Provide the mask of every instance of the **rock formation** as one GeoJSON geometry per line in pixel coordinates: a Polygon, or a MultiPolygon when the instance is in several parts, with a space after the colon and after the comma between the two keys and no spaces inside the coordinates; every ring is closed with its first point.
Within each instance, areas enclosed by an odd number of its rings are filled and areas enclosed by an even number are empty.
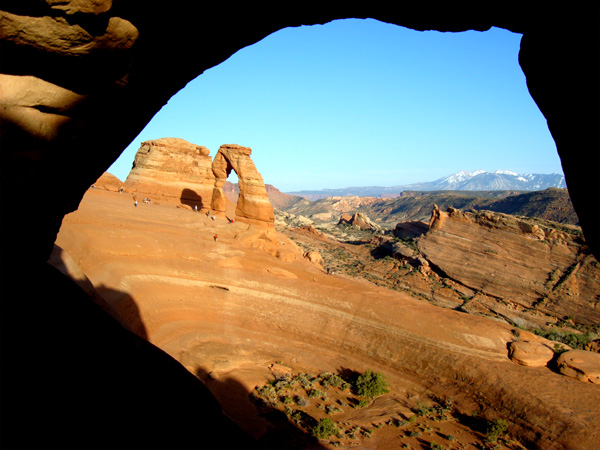
{"type": "Polygon", "coordinates": [[[308,251],[303,254],[303,257],[319,268],[324,270],[324,261],[322,257],[318,252],[312,251],[308,251]]]}
{"type": "Polygon", "coordinates": [[[210,152],[207,148],[193,144],[178,138],[163,138],[143,142],[136,154],[132,169],[125,182],[125,186],[129,192],[138,193],[142,196],[148,195],[157,199],[185,204],[191,207],[209,208],[214,184],[214,177],[212,171],[210,152]]]}
{"type": "Polygon", "coordinates": [[[239,195],[236,210],[236,220],[258,225],[273,227],[274,221],[273,207],[269,201],[263,179],[250,158],[252,149],[233,144],[221,146],[213,161],[212,169],[215,179],[211,208],[218,213],[225,213],[227,198],[223,190],[223,186],[232,170],[234,170],[238,176],[239,195]]]}
{"type": "Polygon", "coordinates": [[[600,354],[582,350],[571,350],[561,354],[557,360],[557,366],[562,374],[579,380],[585,382],[589,382],[595,384],[600,384],[600,354]]]}
{"type": "Polygon", "coordinates": [[[348,214],[342,214],[339,220],[338,225],[348,225],[356,227],[362,230],[378,230],[382,227],[380,227],[369,219],[369,217],[362,213],[357,212],[351,216],[348,214]]]}
{"type": "Polygon", "coordinates": [[[554,356],[554,351],[550,348],[542,343],[533,341],[534,342],[524,341],[518,341],[509,343],[509,358],[514,362],[521,365],[532,367],[542,367],[547,365],[554,356]]]}
{"type": "Polygon", "coordinates": [[[420,236],[429,230],[428,224],[420,221],[410,221],[408,222],[401,222],[396,225],[394,231],[394,236],[400,239],[412,239],[416,238],[420,236]]]}
{"type": "Polygon", "coordinates": [[[113,175],[109,173],[105,172],[96,181],[93,185],[93,187],[115,192],[119,191],[123,185],[123,182],[113,175]]]}
{"type": "Polygon", "coordinates": [[[497,299],[499,303],[492,308],[518,322],[518,316],[527,309],[536,312],[529,317],[545,312],[554,317],[571,316],[581,323],[592,324],[600,321],[600,311],[593,307],[600,293],[600,266],[580,237],[568,228],[558,229],[548,222],[517,218],[508,215],[486,211],[473,212],[462,212],[454,208],[443,211],[435,207],[432,213],[429,231],[418,239],[418,248],[431,264],[448,277],[472,289],[497,299]]]}

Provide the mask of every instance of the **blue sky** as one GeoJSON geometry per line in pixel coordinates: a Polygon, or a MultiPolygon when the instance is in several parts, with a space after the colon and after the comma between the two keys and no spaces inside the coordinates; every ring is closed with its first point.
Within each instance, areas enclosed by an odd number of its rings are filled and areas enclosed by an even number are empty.
{"type": "Polygon", "coordinates": [[[213,158],[221,144],[233,143],[253,148],[252,158],[265,181],[285,192],[304,189],[339,188],[353,186],[390,186],[433,180],[461,170],[509,170],[519,173],[562,173],[559,159],[545,120],[527,91],[525,78],[517,62],[521,35],[495,28],[485,32],[470,31],[461,33],[419,32],[373,20],[351,19],[281,30],[253,45],[240,50],[218,66],[208,70],[191,82],[168,102],[108,170],[122,180],[126,178],[141,141],[164,137],[178,137],[209,148],[213,158]]]}

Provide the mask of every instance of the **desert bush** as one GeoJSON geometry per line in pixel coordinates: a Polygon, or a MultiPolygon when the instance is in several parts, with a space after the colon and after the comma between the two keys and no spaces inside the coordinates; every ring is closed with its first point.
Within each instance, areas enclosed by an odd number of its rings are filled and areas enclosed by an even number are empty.
{"type": "Polygon", "coordinates": [[[316,389],[310,389],[307,393],[308,397],[311,398],[323,397],[325,396],[324,392],[321,391],[316,389]]]}
{"type": "Polygon", "coordinates": [[[256,391],[259,396],[266,398],[271,398],[276,396],[276,391],[273,386],[268,384],[264,386],[256,388],[256,391]]]}
{"type": "Polygon", "coordinates": [[[533,330],[534,333],[547,339],[565,344],[574,349],[585,349],[588,343],[595,339],[597,337],[592,333],[585,333],[585,334],[569,332],[564,332],[553,330],[533,330]]]}
{"type": "Polygon", "coordinates": [[[325,407],[325,412],[328,414],[332,414],[338,412],[342,412],[344,411],[340,408],[339,408],[332,404],[330,404],[325,407]]]}
{"type": "Polygon", "coordinates": [[[318,424],[313,427],[312,431],[312,435],[320,439],[324,439],[337,432],[337,428],[332,420],[328,418],[322,418],[318,423],[318,424]]]}
{"type": "Polygon", "coordinates": [[[330,373],[324,373],[319,376],[321,385],[325,387],[331,386],[335,388],[340,388],[344,389],[350,385],[344,381],[339,375],[330,373]]]}
{"type": "Polygon", "coordinates": [[[303,407],[308,406],[309,402],[309,400],[303,397],[297,396],[296,395],[295,401],[298,406],[303,407]]]}
{"type": "Polygon", "coordinates": [[[496,442],[497,440],[505,435],[508,429],[508,424],[505,420],[501,419],[495,419],[487,423],[486,434],[486,442],[496,442]]]}
{"type": "Polygon", "coordinates": [[[358,376],[355,383],[354,388],[356,394],[364,397],[373,398],[388,392],[387,385],[383,373],[375,372],[369,369],[363,374],[358,376]]]}

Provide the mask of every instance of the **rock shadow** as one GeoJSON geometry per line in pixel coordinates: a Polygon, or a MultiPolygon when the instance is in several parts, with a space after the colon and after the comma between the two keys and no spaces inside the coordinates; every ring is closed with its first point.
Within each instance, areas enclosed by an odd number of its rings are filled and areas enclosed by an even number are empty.
{"type": "Polygon", "coordinates": [[[44,262],[30,265],[28,270],[14,270],[9,278],[15,287],[14,292],[3,291],[2,314],[1,391],[2,397],[0,447],[5,448],[135,448],[249,448],[250,438],[223,414],[217,401],[204,385],[171,356],[125,328],[98,305],[80,287],[54,267],[44,262]]]}
{"type": "Polygon", "coordinates": [[[142,319],[139,308],[133,298],[127,292],[118,291],[103,285],[96,287],[96,293],[101,299],[100,306],[127,329],[142,338],[148,341],[148,333],[142,319]]]}
{"type": "Polygon", "coordinates": [[[203,208],[204,204],[201,196],[193,190],[186,188],[184,188],[181,193],[180,198],[180,202],[185,205],[190,206],[193,210],[196,206],[199,211],[203,208]]]}
{"type": "MultiPolygon", "coordinates": [[[[235,421],[231,409],[239,411],[238,415],[244,414],[247,418],[249,410],[255,414],[258,421],[262,420],[266,425],[265,432],[254,441],[254,446],[248,448],[261,449],[312,449],[316,450],[327,448],[320,444],[319,440],[294,424],[291,418],[264,399],[252,395],[248,389],[236,380],[232,378],[216,378],[209,372],[202,368],[197,368],[195,374],[223,406],[224,413],[235,421]]],[[[290,404],[292,412],[301,417],[308,429],[317,424],[317,420],[290,404]]]]}
{"type": "Polygon", "coordinates": [[[55,244],[52,252],[48,261],[49,265],[59,270],[62,274],[66,276],[86,294],[90,297],[93,302],[97,305],[105,312],[118,321],[123,327],[144,339],[148,340],[148,335],[140,314],[140,310],[135,301],[128,293],[115,290],[103,285],[95,287],[67,251],[55,244]]]}

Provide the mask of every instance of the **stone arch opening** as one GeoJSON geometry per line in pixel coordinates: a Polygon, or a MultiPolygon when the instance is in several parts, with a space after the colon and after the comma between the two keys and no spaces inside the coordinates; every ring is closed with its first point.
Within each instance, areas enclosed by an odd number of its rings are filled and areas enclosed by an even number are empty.
{"type": "Polygon", "coordinates": [[[225,214],[227,207],[227,199],[222,187],[233,170],[238,177],[239,194],[235,212],[237,220],[269,227],[273,227],[274,217],[273,207],[269,201],[263,179],[250,157],[252,149],[234,144],[221,146],[213,160],[212,169],[215,179],[215,183],[212,196],[211,207],[217,214],[225,214]]]}

